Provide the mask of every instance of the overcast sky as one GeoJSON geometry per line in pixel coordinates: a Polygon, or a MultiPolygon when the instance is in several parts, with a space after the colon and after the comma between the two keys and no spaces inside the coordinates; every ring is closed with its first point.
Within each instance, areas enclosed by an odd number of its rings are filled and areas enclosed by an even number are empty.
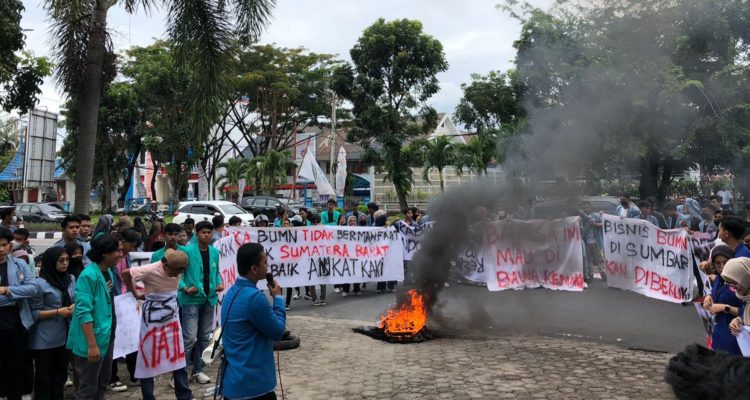
{"type": "MultiPolygon", "coordinates": [[[[494,6],[503,0],[278,0],[269,29],[261,38],[261,43],[273,43],[286,47],[305,47],[315,52],[338,54],[341,58],[349,60],[349,51],[364,29],[380,17],[390,20],[400,18],[416,19],[422,21],[425,32],[441,41],[450,66],[448,71],[440,75],[441,91],[431,99],[432,105],[440,112],[452,113],[461,96],[460,84],[469,81],[472,73],[484,74],[492,70],[506,70],[511,67],[514,56],[513,41],[518,38],[520,27],[518,22],[494,6]]],[[[165,36],[165,14],[159,11],[149,16],[143,14],[129,15],[119,5],[109,12],[108,23],[113,32],[113,40],[117,51],[133,46],[143,46],[165,36]]],[[[49,22],[39,0],[24,0],[25,11],[22,21],[23,28],[28,29],[26,45],[38,56],[50,54],[49,22]]],[[[44,84],[40,106],[58,113],[64,96],[56,87],[51,77],[44,84]]],[[[543,5],[553,0],[539,0],[532,3],[543,5]]]]}

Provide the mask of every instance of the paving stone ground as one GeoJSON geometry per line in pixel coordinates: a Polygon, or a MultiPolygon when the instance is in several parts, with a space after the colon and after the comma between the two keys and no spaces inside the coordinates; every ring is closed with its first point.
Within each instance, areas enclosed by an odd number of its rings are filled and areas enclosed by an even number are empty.
{"type": "MultiPolygon", "coordinates": [[[[636,351],[613,346],[562,339],[537,337],[449,337],[418,344],[388,344],[353,332],[351,328],[367,324],[359,321],[325,319],[316,317],[289,316],[288,328],[302,340],[300,349],[281,352],[280,365],[285,398],[291,400],[376,399],[668,399],[675,399],[662,377],[670,354],[636,351]]],[[[166,376],[157,378],[156,399],[175,398],[166,376]]],[[[124,393],[108,392],[108,399],[141,399],[139,387],[132,387],[124,393]]],[[[193,384],[194,396],[199,399],[210,385],[193,384]]],[[[217,373],[214,366],[206,371],[213,379],[217,373]]],[[[277,386],[277,393],[281,399],[281,391],[277,386]]]]}

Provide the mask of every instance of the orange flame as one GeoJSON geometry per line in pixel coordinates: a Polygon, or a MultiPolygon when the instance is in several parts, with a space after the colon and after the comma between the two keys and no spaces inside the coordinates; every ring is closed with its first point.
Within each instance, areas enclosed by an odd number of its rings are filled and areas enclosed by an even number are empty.
{"type": "Polygon", "coordinates": [[[378,326],[383,329],[387,335],[415,335],[425,326],[427,318],[423,295],[419,293],[416,290],[412,289],[407,292],[408,299],[397,308],[393,308],[386,311],[386,315],[381,315],[381,320],[378,326]]]}

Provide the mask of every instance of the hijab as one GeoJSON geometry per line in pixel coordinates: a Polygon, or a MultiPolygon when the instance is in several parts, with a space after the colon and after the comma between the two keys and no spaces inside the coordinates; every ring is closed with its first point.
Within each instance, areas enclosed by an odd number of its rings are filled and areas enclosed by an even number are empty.
{"type": "Polygon", "coordinates": [[[64,249],[68,254],[70,260],[69,262],[68,273],[72,275],[77,278],[80,274],[83,269],[83,246],[76,242],[72,242],[65,245],[64,249]],[[73,257],[76,249],[81,249],[81,255],[78,257],[73,257]]]}
{"type": "MultiPolygon", "coordinates": [[[[727,278],[738,283],[742,287],[746,289],[750,289],[750,258],[744,257],[730,259],[725,265],[721,276],[726,282],[727,278]]],[[[750,306],[746,306],[744,311],[743,320],[745,324],[750,324],[750,306]]],[[[750,294],[744,295],[736,294],[737,297],[746,303],[750,303],[750,294]]]]}
{"type": "Polygon", "coordinates": [[[102,235],[112,233],[113,216],[109,214],[105,214],[100,217],[92,236],[92,241],[102,235]]]}
{"type": "Polygon", "coordinates": [[[52,286],[60,290],[62,295],[62,306],[66,307],[72,304],[68,289],[71,280],[68,272],[61,272],[57,270],[57,263],[59,258],[66,250],[62,247],[51,247],[42,254],[42,267],[40,273],[40,277],[44,279],[52,286]]]}

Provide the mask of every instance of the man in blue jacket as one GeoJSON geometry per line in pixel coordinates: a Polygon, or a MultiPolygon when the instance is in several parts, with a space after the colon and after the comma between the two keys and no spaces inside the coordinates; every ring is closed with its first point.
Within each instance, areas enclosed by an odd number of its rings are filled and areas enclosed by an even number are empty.
{"type": "Polygon", "coordinates": [[[280,285],[274,281],[273,287],[269,287],[269,291],[273,298],[273,309],[264,295],[257,287],[257,282],[265,278],[268,268],[267,256],[262,246],[256,243],[246,243],[238,249],[237,257],[238,279],[227,293],[222,303],[221,316],[223,331],[224,371],[220,381],[222,395],[227,399],[273,400],[277,398],[274,391],[276,384],[275,366],[273,355],[273,342],[282,339],[285,326],[285,304],[280,285]]]}

